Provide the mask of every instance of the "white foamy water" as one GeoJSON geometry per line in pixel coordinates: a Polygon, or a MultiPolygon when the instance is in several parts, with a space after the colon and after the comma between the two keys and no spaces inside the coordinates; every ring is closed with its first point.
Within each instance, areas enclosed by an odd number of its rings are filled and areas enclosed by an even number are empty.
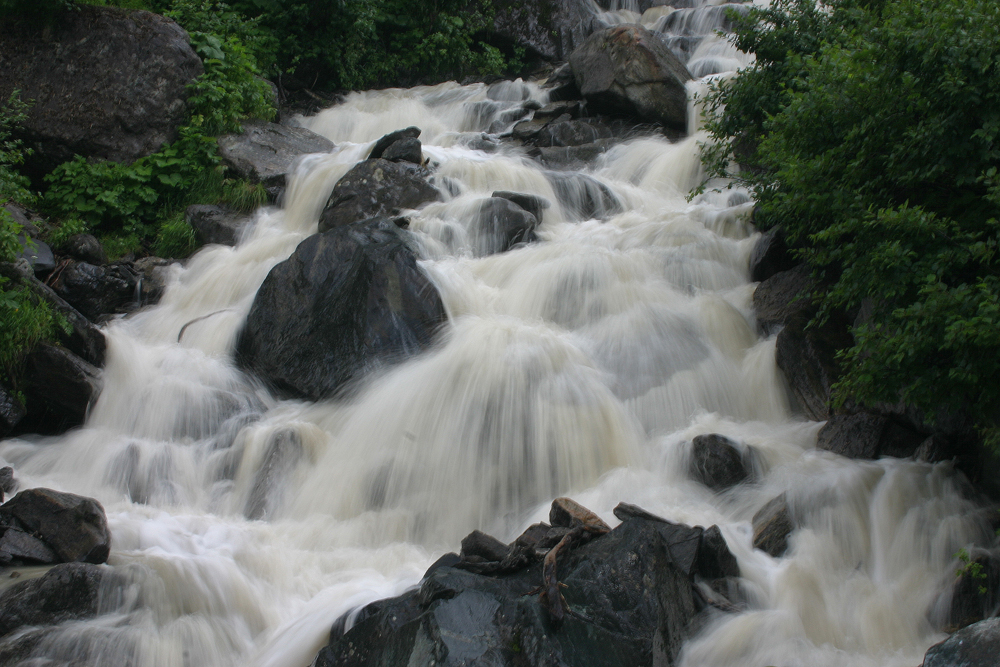
{"type": "MultiPolygon", "coordinates": [[[[96,497],[107,509],[114,542],[109,563],[130,582],[104,602],[105,616],[68,625],[47,636],[34,656],[76,664],[148,667],[289,667],[309,664],[342,613],[411,587],[440,552],[457,550],[460,538],[476,527],[508,540],[546,513],[552,497],[570,495],[615,525],[611,509],[622,500],[686,524],[719,525],[740,565],[746,612],[716,617],[684,650],[683,667],[914,666],[939,635],[935,611],[954,573],[956,550],[987,536],[950,465],[933,466],[900,460],[853,462],[814,449],[818,425],[793,414],[774,357],[774,340],[756,336],[747,263],[757,236],[745,221],[753,204],[727,191],[686,199],[702,178],[696,122],[688,139],[639,138],[613,148],[583,176],[548,172],[514,148],[480,151],[482,136],[519,103],[487,100],[484,85],[434,87],[351,94],[338,106],[300,122],[338,144],[333,154],[304,156],[291,176],[283,208],[263,208],[237,247],[206,247],[177,269],[160,305],[106,326],[109,348],[104,389],[85,427],[60,437],[0,443],[0,463],[14,467],[23,487],[45,486],[96,497]],[[234,367],[231,349],[256,291],[270,269],[313,232],[332,186],[386,132],[412,125],[423,129],[424,152],[447,199],[411,213],[411,239],[446,306],[450,320],[431,350],[368,379],[352,399],[317,403],[278,400],[234,367]],[[551,201],[534,243],[486,257],[473,219],[479,201],[496,189],[531,193],[551,201]],[[686,475],[690,439],[704,433],[722,433],[757,451],[760,482],[716,495],[686,475]],[[777,560],[752,549],[750,519],[758,508],[785,492],[799,524],[786,557],[777,560]],[[604,191],[616,201],[600,219],[584,219],[578,211],[604,191]]],[[[710,6],[673,20],[686,31],[708,34],[690,55],[710,76],[750,61],[713,35],[719,10],[710,6]]],[[[671,11],[642,17],[653,27],[666,25],[671,11]]],[[[624,3],[617,16],[635,20],[637,4],[624,3]]],[[[530,97],[544,104],[546,92],[528,83],[530,97]]]]}

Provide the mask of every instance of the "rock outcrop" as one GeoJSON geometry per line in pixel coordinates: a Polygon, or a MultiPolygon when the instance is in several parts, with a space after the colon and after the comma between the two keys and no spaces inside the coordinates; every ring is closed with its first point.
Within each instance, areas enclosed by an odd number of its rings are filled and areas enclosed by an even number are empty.
{"type": "Polygon", "coordinates": [[[971,625],[955,633],[945,640],[929,648],[926,653],[921,667],[995,667],[1000,650],[1000,618],[992,618],[971,625]]]}
{"type": "Polygon", "coordinates": [[[326,153],[334,150],[334,144],[327,139],[305,128],[291,127],[263,121],[244,121],[242,133],[225,135],[218,138],[219,152],[225,164],[242,177],[254,182],[263,184],[271,197],[275,198],[284,190],[286,177],[299,155],[313,153],[326,153]]]}
{"type": "Polygon", "coordinates": [[[286,394],[317,400],[331,396],[369,368],[411,355],[429,347],[437,328],[445,321],[445,311],[437,290],[421,270],[396,225],[382,217],[359,224],[336,227],[327,232],[311,236],[301,243],[289,259],[273,268],[258,291],[237,345],[237,362],[286,394]]]}
{"type": "Polygon", "coordinates": [[[685,83],[693,77],[686,68],[658,37],[638,25],[622,25],[596,32],[569,56],[569,61],[577,86],[592,111],[614,115],[623,115],[657,123],[681,132],[686,131],[687,115],[687,99],[685,83]]]}
{"type": "Polygon", "coordinates": [[[217,244],[231,246],[235,246],[240,239],[243,230],[251,220],[250,216],[220,205],[190,205],[185,212],[185,218],[194,230],[197,239],[200,244],[217,244]]]}
{"type": "Polygon", "coordinates": [[[97,500],[42,488],[23,490],[0,507],[0,560],[4,565],[69,563],[76,562],[99,564],[106,562],[110,551],[111,538],[104,510],[97,500]]]}
{"type": "Polygon", "coordinates": [[[325,232],[334,228],[377,217],[394,215],[403,209],[417,208],[423,204],[440,199],[441,195],[435,187],[428,182],[429,172],[420,166],[405,162],[393,162],[380,158],[361,161],[337,182],[323,211],[319,223],[319,232],[325,232]]]}
{"type": "Polygon", "coordinates": [[[40,175],[77,154],[90,158],[129,162],[149,154],[176,138],[178,128],[186,119],[187,86],[203,72],[202,61],[190,47],[187,33],[171,20],[153,13],[83,4],[63,12],[45,32],[8,16],[0,25],[0,99],[6,100],[13,90],[20,89],[21,100],[33,100],[24,127],[28,147],[34,150],[29,163],[40,175]]]}
{"type": "Polygon", "coordinates": [[[535,524],[509,546],[480,532],[463,539],[462,555],[448,554],[431,567],[419,587],[396,598],[375,602],[360,610],[351,629],[344,634],[342,622],[333,628],[330,644],[321,650],[314,663],[317,667],[394,666],[435,664],[443,667],[476,664],[510,667],[525,665],[674,665],[683,641],[692,634],[701,610],[724,599],[700,581],[717,581],[739,575],[736,563],[716,527],[706,529],[670,523],[631,506],[620,505],[615,511],[623,523],[611,531],[597,518],[568,499],[556,499],[548,524],[535,524]]]}

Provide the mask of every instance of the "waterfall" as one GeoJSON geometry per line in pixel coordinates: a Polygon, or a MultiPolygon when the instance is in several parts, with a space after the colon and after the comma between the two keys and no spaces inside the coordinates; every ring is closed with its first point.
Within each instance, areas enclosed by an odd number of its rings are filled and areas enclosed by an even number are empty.
{"type": "MultiPolygon", "coordinates": [[[[753,203],[728,190],[686,198],[702,178],[697,121],[682,141],[642,135],[619,143],[582,173],[549,171],[514,147],[483,150],[483,134],[511,124],[503,114],[522,103],[488,100],[484,84],[438,86],[351,93],[341,104],[297,122],[335,142],[335,152],[303,157],[290,175],[283,206],[260,209],[237,247],[205,247],[175,272],[160,305],[105,325],[109,349],[102,391],[84,427],[58,437],[13,439],[0,443],[0,464],[13,466],[24,487],[44,486],[95,497],[106,507],[114,542],[109,563],[126,578],[95,620],[71,623],[46,636],[33,655],[76,664],[148,667],[285,667],[309,664],[341,614],[412,586],[440,553],[457,549],[461,537],[477,527],[508,541],[546,514],[551,498],[567,494],[615,525],[612,508],[622,500],[688,525],[719,525],[740,566],[746,611],[715,618],[683,650],[683,667],[762,666],[913,667],[939,635],[932,612],[953,576],[955,552],[987,535],[961,478],[947,465],[900,460],[851,461],[814,449],[819,425],[793,413],[774,355],[776,340],[757,336],[747,262],[758,235],[746,221],[753,203]],[[231,349],[265,275],[312,233],[333,186],[386,132],[413,125],[422,128],[423,150],[445,199],[408,214],[421,266],[441,293],[450,320],[431,350],[367,377],[350,397],[316,403],[279,399],[234,366],[231,349]],[[498,189],[533,194],[549,200],[536,242],[485,256],[474,223],[475,201],[498,189]],[[759,455],[760,481],[718,495],[687,477],[690,440],[714,432],[753,447],[759,455]],[[753,513],[784,492],[798,524],[786,557],[777,560],[751,547],[753,513]],[[585,199],[613,198],[598,218],[581,214],[585,199]]],[[[724,8],[710,4],[686,9],[653,8],[641,17],[648,27],[661,31],[697,77],[721,76],[752,61],[716,36],[724,8]]],[[[546,90],[524,83],[532,101],[546,103],[546,90]]],[[[635,21],[638,3],[629,0],[619,8],[635,21]]]]}

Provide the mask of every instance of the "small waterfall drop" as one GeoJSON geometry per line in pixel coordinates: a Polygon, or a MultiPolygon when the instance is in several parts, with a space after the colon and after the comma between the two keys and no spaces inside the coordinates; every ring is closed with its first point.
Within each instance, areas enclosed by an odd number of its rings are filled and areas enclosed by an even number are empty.
{"type": "MultiPolygon", "coordinates": [[[[429,564],[477,527],[508,540],[545,515],[551,498],[568,494],[613,524],[612,508],[622,500],[692,526],[718,524],[740,564],[745,611],[716,617],[684,649],[681,666],[912,667],[938,638],[931,611],[952,577],[956,550],[989,537],[960,477],[950,467],[899,460],[851,461],[814,449],[819,424],[795,416],[774,357],[776,340],[757,336],[747,262],[758,236],[746,222],[753,204],[738,190],[686,198],[702,179],[698,109],[693,101],[689,136],[677,142],[650,136],[620,142],[582,172],[549,170],[492,136],[509,129],[524,96],[544,105],[547,91],[520,80],[490,100],[482,83],[351,93],[342,103],[298,123],[336,142],[334,153],[302,157],[291,175],[283,206],[262,208],[236,248],[208,246],[176,269],[160,305],[106,325],[109,349],[102,393],[85,426],[57,438],[25,438],[0,442],[0,465],[13,465],[24,487],[47,486],[97,498],[107,510],[114,541],[110,563],[123,578],[102,597],[102,616],[48,633],[32,655],[73,664],[148,667],[285,667],[309,664],[339,616],[373,600],[398,594],[418,581],[429,564]],[[366,378],[350,398],[314,403],[277,399],[234,366],[231,349],[265,275],[312,233],[334,184],[389,130],[420,126],[424,151],[444,200],[407,213],[422,267],[440,291],[450,320],[432,350],[366,378]],[[536,242],[489,255],[474,222],[477,202],[497,189],[530,194],[549,200],[536,242]],[[720,433],[755,449],[760,481],[718,495],[687,478],[690,440],[705,433],[720,433]],[[781,560],[753,549],[750,519],[766,502],[784,492],[800,526],[781,560]]],[[[731,5],[714,2],[678,9],[622,1],[601,15],[606,23],[640,21],[663,37],[695,75],[691,93],[753,61],[716,35],[731,5]]]]}

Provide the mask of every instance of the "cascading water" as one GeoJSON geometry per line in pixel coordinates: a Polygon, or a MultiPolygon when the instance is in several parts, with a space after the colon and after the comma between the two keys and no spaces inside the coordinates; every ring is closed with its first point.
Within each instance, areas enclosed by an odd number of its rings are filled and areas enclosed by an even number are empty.
{"type": "MultiPolygon", "coordinates": [[[[309,664],[339,615],[414,584],[432,561],[475,527],[508,539],[544,514],[552,497],[569,494],[613,524],[611,509],[622,500],[689,525],[719,525],[740,566],[747,611],[719,617],[685,647],[683,666],[914,666],[937,635],[933,611],[954,570],[953,555],[961,546],[983,539],[986,531],[951,467],[895,460],[859,463],[813,449],[819,424],[793,416],[774,357],[774,340],[755,335],[747,260],[757,237],[744,221],[752,204],[739,191],[712,192],[690,202],[684,197],[701,179],[697,133],[674,144],[657,137],[634,138],[611,149],[585,175],[550,171],[482,134],[510,127],[516,102],[487,102],[484,85],[452,85],[357,94],[301,123],[338,144],[333,154],[305,156],[291,177],[283,208],[263,208],[237,248],[206,247],[177,271],[160,305],[106,326],[109,348],[103,390],[85,427],[57,438],[10,440],[0,445],[1,462],[14,466],[24,487],[47,486],[98,498],[107,510],[114,541],[110,563],[124,578],[101,599],[103,615],[47,634],[33,656],[81,665],[292,667],[309,664]],[[411,214],[410,237],[448,309],[449,323],[432,350],[367,379],[350,399],[317,403],[277,400],[233,367],[231,349],[257,289],[270,269],[313,232],[332,186],[385,132],[415,124],[445,200],[411,214]],[[496,189],[530,193],[551,201],[535,243],[485,257],[480,231],[472,223],[476,202],[496,189]],[[690,438],[713,431],[750,445],[758,454],[761,482],[717,495],[686,477],[690,438]],[[778,560],[752,548],[749,518],[778,493],[785,493],[798,525],[788,555],[778,560]]],[[[713,6],[671,11],[656,7],[641,17],[649,28],[674,31],[669,39],[697,74],[720,74],[748,61],[712,33],[722,14],[713,6]]],[[[544,103],[546,92],[527,83],[531,98],[544,103]]],[[[636,20],[628,6],[613,16],[636,20]]]]}

